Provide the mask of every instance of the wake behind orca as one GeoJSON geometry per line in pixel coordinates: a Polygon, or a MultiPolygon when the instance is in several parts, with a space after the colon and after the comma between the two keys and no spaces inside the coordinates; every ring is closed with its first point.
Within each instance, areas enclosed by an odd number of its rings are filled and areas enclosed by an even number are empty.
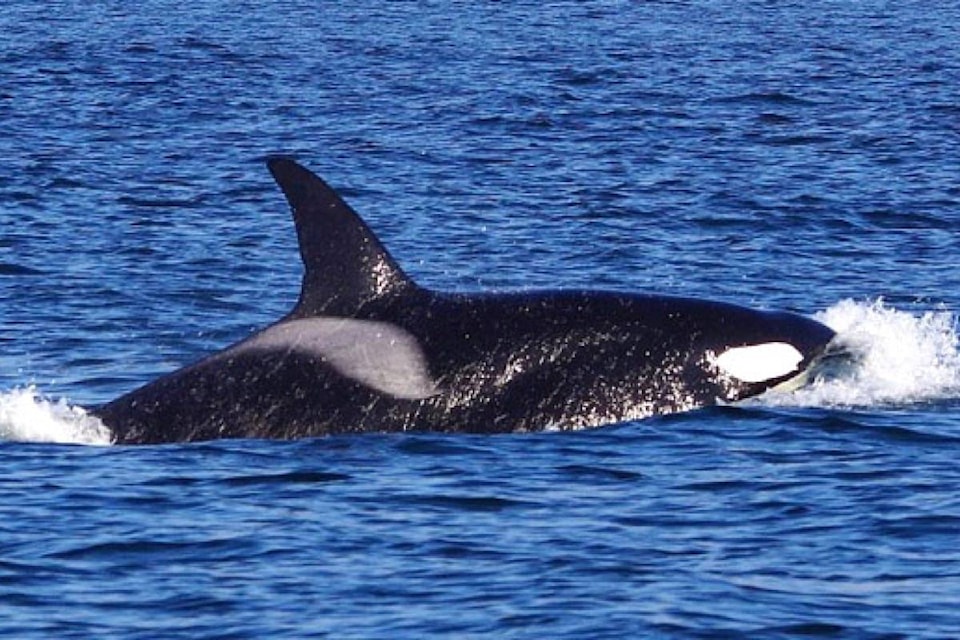
{"type": "Polygon", "coordinates": [[[829,328],[799,315],[759,311],[729,304],[695,299],[589,291],[557,291],[474,294],[444,293],[425,289],[408,278],[360,217],[320,178],[290,159],[274,158],[267,165],[291,205],[305,271],[299,300],[287,316],[238,343],[92,410],[111,430],[116,443],[152,443],[230,438],[292,438],[349,432],[450,431],[485,433],[594,427],[743,399],[802,376],[824,353],[834,334],[829,328]]]}

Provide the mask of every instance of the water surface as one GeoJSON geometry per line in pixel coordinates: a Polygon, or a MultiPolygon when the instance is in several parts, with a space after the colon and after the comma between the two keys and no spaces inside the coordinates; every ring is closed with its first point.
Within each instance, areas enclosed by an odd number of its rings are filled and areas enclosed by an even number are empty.
{"type": "Polygon", "coordinates": [[[960,8],[913,2],[611,2],[535,4],[225,3],[109,2],[44,5],[14,0],[0,18],[0,420],[0,497],[0,637],[336,637],[714,637],[949,638],[960,628],[960,420],[960,359],[957,336],[960,185],[960,8]],[[78,413],[241,338],[287,311],[296,299],[301,271],[287,206],[261,162],[272,153],[292,154],[341,189],[412,276],[426,286],[454,290],[586,287],[697,296],[814,315],[862,346],[865,362],[846,376],[788,396],[583,432],[497,436],[372,435],[285,442],[244,441],[134,448],[61,444],[106,439],[78,413]]]}

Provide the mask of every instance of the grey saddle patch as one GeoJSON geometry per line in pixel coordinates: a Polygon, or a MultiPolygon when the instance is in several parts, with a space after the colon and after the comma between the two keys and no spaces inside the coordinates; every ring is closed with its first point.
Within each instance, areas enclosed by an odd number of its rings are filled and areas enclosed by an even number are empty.
{"type": "Polygon", "coordinates": [[[384,322],[334,317],[322,317],[287,321],[271,326],[221,355],[228,357],[251,351],[276,351],[295,352],[318,357],[342,375],[382,393],[401,399],[418,400],[436,395],[439,391],[430,374],[425,355],[416,337],[398,326],[384,322]]]}

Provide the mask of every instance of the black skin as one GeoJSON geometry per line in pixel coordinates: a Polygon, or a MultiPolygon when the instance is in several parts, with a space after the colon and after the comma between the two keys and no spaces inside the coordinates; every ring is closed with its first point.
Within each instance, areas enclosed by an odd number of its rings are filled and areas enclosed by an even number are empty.
{"type": "Polygon", "coordinates": [[[229,358],[214,356],[163,377],[92,411],[111,428],[117,443],[156,443],[232,438],[295,438],[348,432],[447,431],[486,433],[593,427],[745,398],[760,393],[790,376],[749,384],[718,375],[708,356],[735,347],[771,342],[788,342],[804,355],[801,371],[819,357],[834,335],[829,328],[796,314],[764,312],[722,303],[693,299],[583,291],[467,295],[439,293],[421,288],[407,278],[359,217],[320,179],[290,160],[274,159],[268,164],[292,206],[306,271],[299,303],[283,321],[324,317],[342,317],[391,323],[417,338],[437,391],[427,398],[400,399],[340,374],[318,357],[285,349],[241,350],[229,358]]]}

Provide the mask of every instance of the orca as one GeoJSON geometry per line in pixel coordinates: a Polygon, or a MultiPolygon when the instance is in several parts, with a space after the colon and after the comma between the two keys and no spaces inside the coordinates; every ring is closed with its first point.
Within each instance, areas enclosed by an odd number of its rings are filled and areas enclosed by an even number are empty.
{"type": "Polygon", "coordinates": [[[818,322],[794,313],[761,311],[722,302],[644,294],[573,290],[473,294],[432,291],[411,280],[355,211],[323,180],[290,158],[269,158],[267,165],[292,209],[304,270],[299,300],[286,316],[236,344],[91,410],[112,432],[116,444],[180,442],[228,438],[298,438],[357,432],[423,431],[489,433],[590,428],[737,401],[802,378],[826,352],[835,332],[818,322]]]}

